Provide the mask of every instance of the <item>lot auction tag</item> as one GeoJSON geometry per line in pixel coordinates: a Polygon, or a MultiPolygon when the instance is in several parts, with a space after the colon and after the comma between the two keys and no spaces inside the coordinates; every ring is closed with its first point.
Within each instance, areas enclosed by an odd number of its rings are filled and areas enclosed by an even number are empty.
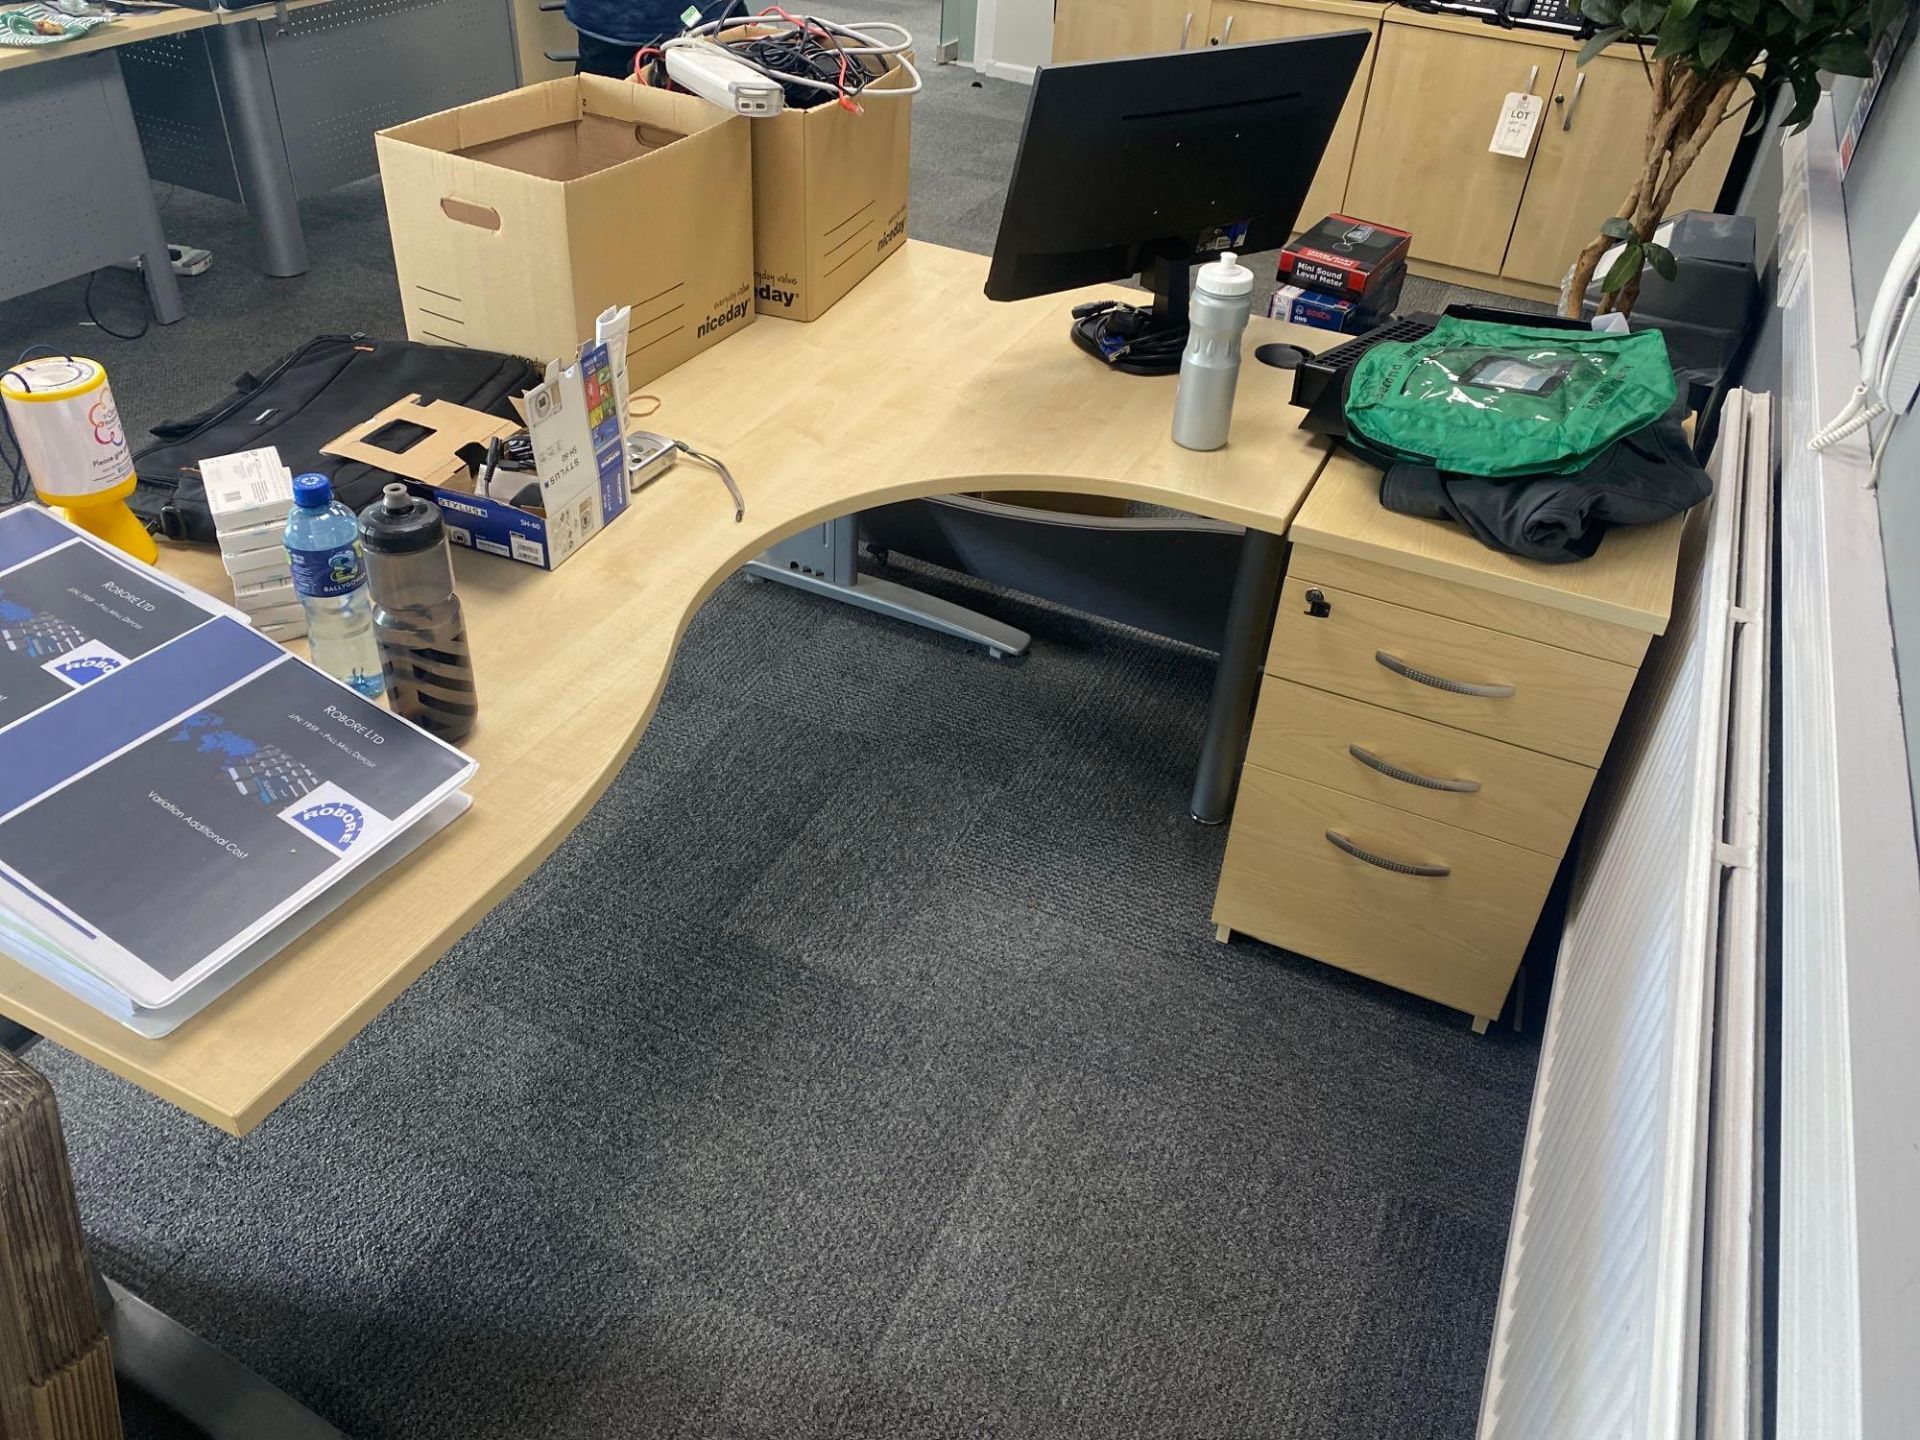
{"type": "Polygon", "coordinates": [[[1507,93],[1489,148],[1490,152],[1522,158],[1528,156],[1544,103],[1543,97],[1518,92],[1507,93]]]}

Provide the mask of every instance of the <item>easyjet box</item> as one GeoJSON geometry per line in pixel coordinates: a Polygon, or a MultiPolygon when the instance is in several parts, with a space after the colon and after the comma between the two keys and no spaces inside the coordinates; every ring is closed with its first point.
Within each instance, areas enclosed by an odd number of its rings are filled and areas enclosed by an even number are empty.
{"type": "Polygon", "coordinates": [[[890,73],[871,83],[858,115],[833,102],[751,121],[753,175],[755,296],[759,313],[807,322],[819,317],[905,242],[913,99],[904,97],[875,98],[874,91],[908,85],[906,72],[894,62],[890,73]]]}
{"type": "Polygon", "coordinates": [[[753,321],[751,157],[748,121],[697,98],[603,77],[574,76],[529,86],[378,132],[376,142],[409,337],[543,358],[576,353],[594,334],[594,318],[608,306],[631,305],[627,382],[636,388],[753,321]]]}

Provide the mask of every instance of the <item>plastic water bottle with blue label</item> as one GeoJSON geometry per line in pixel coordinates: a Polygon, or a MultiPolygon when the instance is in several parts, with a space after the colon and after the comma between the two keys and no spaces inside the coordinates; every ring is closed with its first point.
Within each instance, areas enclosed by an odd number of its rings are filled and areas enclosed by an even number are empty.
{"type": "Polygon", "coordinates": [[[295,589],[307,618],[309,655],[313,664],[372,700],[383,694],[384,682],[356,515],[333,497],[330,478],[309,472],[295,477],[293,485],[294,504],[283,533],[295,589]]]}

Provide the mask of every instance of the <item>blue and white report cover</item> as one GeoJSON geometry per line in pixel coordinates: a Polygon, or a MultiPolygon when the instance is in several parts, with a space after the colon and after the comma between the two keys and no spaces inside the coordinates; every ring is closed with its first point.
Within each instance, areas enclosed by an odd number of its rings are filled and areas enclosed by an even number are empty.
{"type": "Polygon", "coordinates": [[[17,526],[0,514],[0,601],[17,607],[0,615],[0,635],[53,636],[63,648],[46,657],[21,648],[0,661],[0,946],[111,1013],[166,1008],[235,959],[291,938],[286,925],[429,816],[445,824],[447,802],[475,771],[471,758],[326,676],[227,614],[196,607],[178,593],[141,584],[136,565],[121,576],[96,574],[103,555],[90,544],[48,546],[22,560],[7,549],[17,526]],[[85,661],[85,674],[61,673],[85,661]]]}
{"type": "Polygon", "coordinates": [[[36,507],[24,506],[0,512],[0,727],[61,700],[90,683],[221,615],[239,617],[236,611],[102,545],[36,507]]]}

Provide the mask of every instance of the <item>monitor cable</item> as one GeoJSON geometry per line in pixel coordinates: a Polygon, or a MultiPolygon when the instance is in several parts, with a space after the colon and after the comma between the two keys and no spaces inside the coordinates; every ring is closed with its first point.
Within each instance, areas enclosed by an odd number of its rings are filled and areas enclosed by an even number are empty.
{"type": "Polygon", "coordinates": [[[138,340],[146,335],[152,322],[150,301],[143,288],[141,303],[142,309],[139,329],[124,331],[114,329],[101,319],[94,306],[94,287],[104,270],[96,269],[88,276],[83,295],[83,305],[88,321],[95,329],[115,339],[126,341],[138,340]]]}
{"type": "Polygon", "coordinates": [[[1186,323],[1158,324],[1152,310],[1108,300],[1083,303],[1073,308],[1072,337],[1078,347],[1123,373],[1151,376],[1178,373],[1190,331],[1186,323]]]}

